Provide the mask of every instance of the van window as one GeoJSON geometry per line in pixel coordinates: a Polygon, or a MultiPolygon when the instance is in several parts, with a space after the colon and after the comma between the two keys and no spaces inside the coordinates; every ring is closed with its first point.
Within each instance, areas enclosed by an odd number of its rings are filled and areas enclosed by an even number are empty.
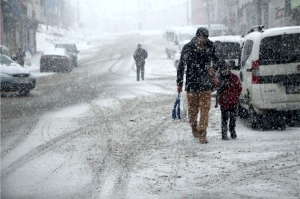
{"type": "Polygon", "coordinates": [[[75,45],[63,44],[56,44],[56,46],[54,47],[59,48],[64,48],[65,49],[69,52],[76,52],[77,50],[76,46],[75,45]]]}
{"type": "Polygon", "coordinates": [[[248,59],[252,51],[253,45],[253,41],[251,40],[246,40],[243,48],[243,51],[241,59],[242,62],[241,67],[244,67],[247,59],[248,59]]]}
{"type": "Polygon", "coordinates": [[[293,63],[300,62],[300,33],[295,33],[297,34],[291,34],[281,35],[269,37],[262,39],[260,47],[259,58],[261,65],[269,65],[276,64],[293,63]]]}
{"type": "Polygon", "coordinates": [[[238,59],[240,54],[240,44],[236,42],[215,42],[216,55],[220,58],[223,59],[238,59]]]}
{"type": "Polygon", "coordinates": [[[211,30],[210,32],[210,36],[220,36],[224,35],[222,31],[223,30],[211,30]]]}
{"type": "Polygon", "coordinates": [[[174,41],[174,33],[170,32],[167,32],[166,35],[166,40],[169,41],[174,41]]]}

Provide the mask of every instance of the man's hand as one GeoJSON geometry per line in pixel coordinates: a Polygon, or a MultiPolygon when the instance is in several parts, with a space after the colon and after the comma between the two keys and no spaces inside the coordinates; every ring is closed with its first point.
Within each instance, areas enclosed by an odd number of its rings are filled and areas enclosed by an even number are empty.
{"type": "Polygon", "coordinates": [[[215,73],[215,72],[213,67],[210,67],[208,71],[211,76],[216,74],[215,73]]]}
{"type": "Polygon", "coordinates": [[[178,86],[177,88],[177,92],[180,92],[178,93],[182,92],[182,86],[178,86]]]}

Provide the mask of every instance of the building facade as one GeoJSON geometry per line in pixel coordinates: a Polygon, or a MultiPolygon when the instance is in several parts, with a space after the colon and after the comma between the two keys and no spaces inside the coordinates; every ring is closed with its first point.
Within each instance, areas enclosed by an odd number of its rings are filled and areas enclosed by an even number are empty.
{"type": "Polygon", "coordinates": [[[1,44],[7,46],[10,50],[13,56],[15,55],[17,49],[21,48],[25,51],[36,52],[36,33],[39,23],[43,23],[48,25],[60,26],[60,9],[58,9],[64,0],[1,0],[0,15],[1,13],[0,24],[0,31],[1,35],[0,40],[1,44]]]}
{"type": "Polygon", "coordinates": [[[258,25],[263,25],[267,28],[298,25],[300,24],[300,0],[191,0],[193,5],[191,8],[192,18],[192,24],[197,24],[218,23],[226,25],[230,30],[230,34],[244,34],[250,30],[253,26],[258,25]]]}
{"type": "Polygon", "coordinates": [[[27,50],[34,52],[36,51],[36,30],[38,26],[38,22],[35,17],[34,5],[32,0],[1,0],[1,16],[2,20],[1,32],[1,44],[7,46],[10,50],[13,56],[15,54],[17,49],[21,47],[24,51],[27,50]]]}

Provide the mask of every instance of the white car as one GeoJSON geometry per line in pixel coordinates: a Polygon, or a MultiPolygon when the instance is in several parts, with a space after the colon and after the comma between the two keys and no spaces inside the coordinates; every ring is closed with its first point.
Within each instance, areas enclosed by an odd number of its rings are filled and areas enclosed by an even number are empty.
{"type": "Polygon", "coordinates": [[[14,92],[16,91],[22,94],[29,94],[30,90],[34,89],[36,84],[36,80],[29,70],[21,66],[17,63],[15,62],[9,57],[5,55],[0,54],[0,70],[1,88],[1,92],[14,92]]]}
{"type": "Polygon", "coordinates": [[[244,38],[244,43],[242,48],[241,61],[240,78],[243,90],[239,100],[240,115],[246,112],[250,125],[254,128],[259,128],[266,129],[278,127],[285,129],[286,123],[294,119],[300,120],[300,32],[300,26],[290,27],[275,28],[263,30],[263,26],[256,26],[244,38]]]}

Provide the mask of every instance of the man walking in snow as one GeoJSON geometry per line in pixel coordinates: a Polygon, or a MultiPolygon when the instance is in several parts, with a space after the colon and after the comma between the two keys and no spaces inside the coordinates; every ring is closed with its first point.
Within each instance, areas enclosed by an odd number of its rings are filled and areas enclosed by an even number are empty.
{"type": "Polygon", "coordinates": [[[196,36],[187,44],[183,48],[177,72],[177,91],[182,93],[183,80],[185,68],[184,66],[187,65],[186,72],[186,80],[185,91],[187,91],[188,110],[189,118],[189,122],[192,128],[192,133],[194,137],[198,137],[201,144],[208,143],[206,138],[208,123],[208,118],[211,102],[211,98],[212,86],[211,77],[214,73],[214,68],[210,66],[212,61],[217,64],[218,59],[215,55],[215,49],[213,43],[208,39],[209,33],[208,29],[201,27],[196,31],[196,36]],[[200,109],[200,119],[199,124],[197,121],[199,111],[200,109]]]}
{"type": "Polygon", "coordinates": [[[141,44],[139,44],[137,45],[137,49],[134,53],[133,57],[136,63],[137,79],[138,82],[140,78],[140,74],[143,81],[144,80],[145,62],[145,60],[148,56],[147,51],[144,49],[143,49],[141,44]]]}

